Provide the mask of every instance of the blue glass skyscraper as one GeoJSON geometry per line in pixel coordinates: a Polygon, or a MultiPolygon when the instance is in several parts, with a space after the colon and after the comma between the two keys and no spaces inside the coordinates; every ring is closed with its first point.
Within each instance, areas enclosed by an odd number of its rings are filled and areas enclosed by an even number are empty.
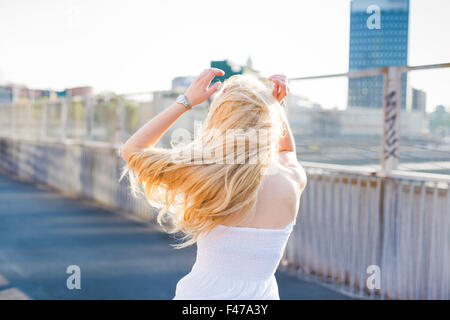
{"type": "MultiPolygon", "coordinates": [[[[408,45],[409,7],[409,0],[351,0],[350,36],[349,71],[393,66],[400,66],[407,65],[408,45]],[[375,14],[374,6],[380,10],[379,28],[369,28],[367,21],[375,14]],[[368,12],[369,7],[373,8],[368,12]]],[[[383,76],[374,76],[349,79],[348,102],[348,107],[382,108],[383,104],[384,88],[383,76]]],[[[405,109],[406,99],[407,76],[403,74],[402,93],[402,109],[405,109]]]]}

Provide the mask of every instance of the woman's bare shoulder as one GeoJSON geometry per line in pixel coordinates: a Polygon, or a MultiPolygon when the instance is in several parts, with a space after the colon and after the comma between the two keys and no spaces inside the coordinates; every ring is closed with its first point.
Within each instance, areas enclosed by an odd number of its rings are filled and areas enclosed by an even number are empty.
{"type": "Polygon", "coordinates": [[[298,168],[292,166],[286,167],[277,162],[274,162],[273,167],[263,179],[262,188],[263,195],[271,199],[288,200],[296,202],[299,197],[300,197],[306,183],[306,175],[300,164],[298,168]]]}
{"type": "Polygon", "coordinates": [[[274,162],[272,165],[274,170],[270,170],[268,174],[264,176],[258,196],[258,202],[257,200],[255,223],[270,228],[281,228],[294,220],[297,212],[301,193],[298,183],[291,169],[283,167],[278,163],[274,162]]]}
{"type": "Polygon", "coordinates": [[[292,181],[298,185],[300,193],[303,191],[306,186],[307,182],[307,177],[306,172],[303,167],[298,161],[296,156],[294,152],[289,152],[285,151],[279,153],[278,163],[280,167],[284,169],[284,174],[287,174],[292,181]]]}

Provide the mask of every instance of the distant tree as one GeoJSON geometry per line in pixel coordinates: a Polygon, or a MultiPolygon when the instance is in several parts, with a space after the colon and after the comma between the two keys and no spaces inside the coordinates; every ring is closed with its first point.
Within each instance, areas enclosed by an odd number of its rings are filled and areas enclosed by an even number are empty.
{"type": "Polygon", "coordinates": [[[446,111],[444,106],[440,105],[436,107],[435,111],[430,114],[429,121],[429,127],[431,132],[437,134],[437,133],[446,132],[450,132],[450,114],[446,111]]]}

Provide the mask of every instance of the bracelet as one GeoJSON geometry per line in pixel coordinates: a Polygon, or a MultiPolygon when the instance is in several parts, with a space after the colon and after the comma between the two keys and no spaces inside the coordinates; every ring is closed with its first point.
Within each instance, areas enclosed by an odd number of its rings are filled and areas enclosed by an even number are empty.
{"type": "Polygon", "coordinates": [[[287,107],[285,99],[283,99],[279,102],[282,107],[285,108],[287,107]]]}

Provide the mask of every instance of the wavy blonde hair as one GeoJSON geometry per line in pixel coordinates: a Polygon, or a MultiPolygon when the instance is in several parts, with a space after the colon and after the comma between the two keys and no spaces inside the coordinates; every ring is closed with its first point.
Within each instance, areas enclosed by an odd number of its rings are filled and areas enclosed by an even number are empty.
{"type": "Polygon", "coordinates": [[[169,233],[183,232],[183,243],[174,246],[179,248],[194,244],[201,233],[209,231],[217,225],[227,221],[237,222],[247,218],[256,201],[259,187],[272,159],[278,155],[278,141],[283,132],[280,105],[272,95],[271,88],[255,78],[241,75],[234,75],[225,81],[213,100],[205,120],[202,125],[201,134],[188,144],[165,149],[153,147],[132,153],[123,171],[121,178],[128,173],[132,192],[135,196],[141,184],[148,202],[160,210],[157,216],[158,223],[169,233]],[[246,149],[239,149],[243,144],[246,149]]]}

